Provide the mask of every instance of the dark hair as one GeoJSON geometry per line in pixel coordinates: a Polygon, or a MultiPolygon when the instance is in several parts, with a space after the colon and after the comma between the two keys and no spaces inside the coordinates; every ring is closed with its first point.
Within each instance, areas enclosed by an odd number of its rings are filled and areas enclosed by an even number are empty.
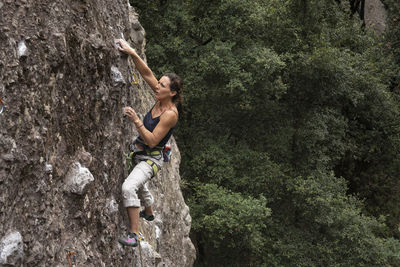
{"type": "Polygon", "coordinates": [[[177,93],[173,96],[172,100],[173,102],[177,107],[180,112],[181,106],[182,104],[184,99],[183,94],[183,81],[177,74],[173,73],[167,73],[163,75],[167,77],[170,79],[170,87],[171,91],[175,91],[177,93]]]}

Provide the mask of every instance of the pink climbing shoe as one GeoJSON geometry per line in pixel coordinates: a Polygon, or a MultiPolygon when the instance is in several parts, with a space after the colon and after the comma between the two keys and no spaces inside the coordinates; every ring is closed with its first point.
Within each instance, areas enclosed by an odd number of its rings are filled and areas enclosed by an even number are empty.
{"type": "Polygon", "coordinates": [[[136,247],[140,241],[144,239],[142,234],[139,231],[139,237],[135,234],[137,233],[127,233],[129,234],[125,237],[122,237],[118,239],[118,242],[123,245],[126,246],[136,247]]]}

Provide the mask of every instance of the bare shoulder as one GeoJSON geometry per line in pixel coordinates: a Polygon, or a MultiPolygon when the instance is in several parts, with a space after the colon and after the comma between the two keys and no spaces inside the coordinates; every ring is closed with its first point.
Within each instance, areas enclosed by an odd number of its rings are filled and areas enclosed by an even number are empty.
{"type": "Polygon", "coordinates": [[[162,115],[160,119],[164,120],[169,123],[169,124],[174,125],[177,123],[178,119],[178,112],[176,107],[172,107],[172,108],[165,111],[162,115]]]}
{"type": "Polygon", "coordinates": [[[172,107],[165,112],[167,112],[172,113],[176,115],[177,118],[178,116],[178,111],[176,106],[174,106],[172,107]]]}

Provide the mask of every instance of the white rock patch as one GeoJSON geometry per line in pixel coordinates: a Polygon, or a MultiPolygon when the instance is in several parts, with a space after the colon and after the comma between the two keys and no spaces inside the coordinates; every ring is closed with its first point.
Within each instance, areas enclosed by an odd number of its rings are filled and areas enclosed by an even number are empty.
{"type": "Polygon", "coordinates": [[[26,56],[27,56],[28,49],[27,48],[25,44],[24,40],[21,40],[18,44],[18,51],[17,51],[19,59],[20,58],[26,56]]]}
{"type": "Polygon", "coordinates": [[[6,264],[15,265],[19,260],[23,259],[24,255],[23,250],[23,244],[22,237],[20,233],[16,231],[14,231],[9,234],[3,238],[0,242],[0,264],[6,264]]]}
{"type": "Polygon", "coordinates": [[[113,80],[113,84],[116,85],[120,83],[125,84],[125,81],[122,74],[117,67],[113,66],[111,66],[111,75],[113,80]]]}
{"type": "Polygon", "coordinates": [[[76,162],[71,165],[71,166],[65,178],[66,190],[67,191],[77,194],[82,195],[87,190],[87,186],[92,182],[94,181],[94,178],[90,171],[85,167],[81,166],[80,162],[76,162]]]}
{"type": "Polygon", "coordinates": [[[111,214],[116,213],[118,210],[118,204],[115,199],[116,198],[112,197],[111,200],[108,201],[107,206],[108,212],[111,214]]]}

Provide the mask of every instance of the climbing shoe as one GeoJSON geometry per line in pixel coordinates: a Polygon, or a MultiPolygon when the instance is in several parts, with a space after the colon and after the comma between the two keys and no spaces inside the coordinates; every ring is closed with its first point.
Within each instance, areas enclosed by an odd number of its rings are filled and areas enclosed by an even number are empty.
{"type": "Polygon", "coordinates": [[[144,239],[143,235],[139,232],[139,237],[135,234],[137,233],[127,233],[129,234],[125,237],[123,237],[119,238],[118,242],[123,245],[126,246],[136,247],[140,241],[144,240],[144,239]]]}
{"type": "Polygon", "coordinates": [[[149,215],[147,215],[145,214],[145,210],[141,210],[143,211],[140,211],[139,216],[142,218],[146,219],[148,221],[153,221],[155,217],[154,216],[153,214],[149,215]]]}

